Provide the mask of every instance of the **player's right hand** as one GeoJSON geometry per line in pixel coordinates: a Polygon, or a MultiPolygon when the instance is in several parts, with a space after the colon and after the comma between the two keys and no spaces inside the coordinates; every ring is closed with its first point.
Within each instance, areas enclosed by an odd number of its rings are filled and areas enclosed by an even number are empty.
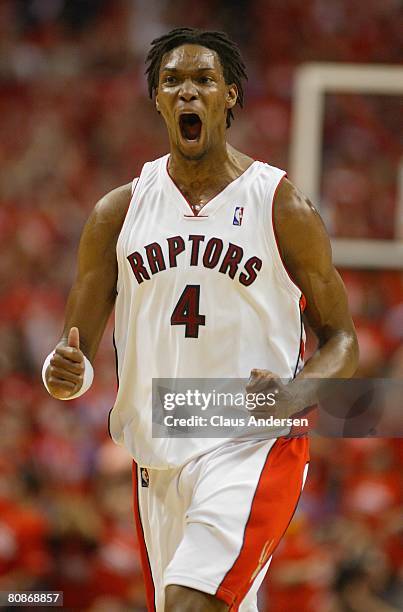
{"type": "Polygon", "coordinates": [[[56,348],[45,374],[47,385],[52,396],[58,399],[67,399],[79,391],[83,383],[84,369],[84,356],[80,348],[79,331],[77,327],[71,327],[68,337],[67,344],[59,344],[56,348]]]}

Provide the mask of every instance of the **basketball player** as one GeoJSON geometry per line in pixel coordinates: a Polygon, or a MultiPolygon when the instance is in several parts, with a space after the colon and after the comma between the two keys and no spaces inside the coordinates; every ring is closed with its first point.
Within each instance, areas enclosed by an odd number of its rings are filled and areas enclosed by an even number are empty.
{"type": "MultiPolygon", "coordinates": [[[[137,531],[140,542],[149,611],[167,612],[256,611],[256,595],[274,551],[292,518],[305,480],[308,458],[307,437],[254,440],[151,438],[151,378],[250,378],[249,391],[273,385],[278,377],[288,380],[321,377],[351,377],[357,365],[357,342],[342,281],[332,265],[329,240],[318,213],[285,176],[285,172],[235,150],[225,141],[236,103],[242,106],[245,68],[236,45],[225,34],[181,28],[153,41],[148,58],[148,86],[168,130],[170,154],[145,164],[137,180],[112,191],[98,202],[84,229],[79,248],[78,274],[68,300],[63,337],[44,363],[44,382],[53,397],[65,400],[80,396],[92,384],[92,362],[114,304],[119,390],[109,421],[112,440],[126,447],[134,459],[134,489],[137,531]],[[302,315],[302,310],[319,339],[319,348],[303,368],[304,333],[302,315]]],[[[288,415],[310,402],[294,393],[291,381],[288,390],[288,415]]]]}

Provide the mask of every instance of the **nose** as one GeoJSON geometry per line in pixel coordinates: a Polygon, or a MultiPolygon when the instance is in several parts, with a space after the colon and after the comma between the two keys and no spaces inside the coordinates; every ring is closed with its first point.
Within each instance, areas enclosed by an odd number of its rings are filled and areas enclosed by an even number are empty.
{"type": "Polygon", "coordinates": [[[183,82],[179,92],[179,98],[183,101],[188,102],[197,99],[198,95],[198,91],[195,85],[191,79],[187,79],[183,81],[183,82]]]}

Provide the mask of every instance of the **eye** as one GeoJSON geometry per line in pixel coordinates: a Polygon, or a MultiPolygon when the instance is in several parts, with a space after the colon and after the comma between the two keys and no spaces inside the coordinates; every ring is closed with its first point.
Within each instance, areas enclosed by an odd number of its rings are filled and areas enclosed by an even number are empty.
{"type": "Polygon", "coordinates": [[[203,84],[207,84],[213,82],[213,80],[212,78],[207,76],[204,76],[199,78],[199,82],[203,84]]]}
{"type": "Polygon", "coordinates": [[[171,75],[167,75],[164,79],[164,82],[168,84],[172,84],[176,83],[176,79],[175,77],[171,75]]]}

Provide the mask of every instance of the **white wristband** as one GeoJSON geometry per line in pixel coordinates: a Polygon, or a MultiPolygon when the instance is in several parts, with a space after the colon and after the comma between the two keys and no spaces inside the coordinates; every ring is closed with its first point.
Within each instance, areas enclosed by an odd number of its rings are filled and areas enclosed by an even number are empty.
{"type": "MultiPolygon", "coordinates": [[[[79,391],[72,395],[68,397],[64,398],[56,398],[63,400],[69,400],[77,398],[84,394],[91,386],[93,381],[94,375],[94,371],[92,366],[90,362],[84,354],[84,369],[83,382],[81,387],[79,391]]],[[[48,393],[54,397],[50,391],[46,381],[46,371],[55,352],[51,352],[46,358],[43,365],[42,372],[42,377],[43,383],[48,393]]]]}

